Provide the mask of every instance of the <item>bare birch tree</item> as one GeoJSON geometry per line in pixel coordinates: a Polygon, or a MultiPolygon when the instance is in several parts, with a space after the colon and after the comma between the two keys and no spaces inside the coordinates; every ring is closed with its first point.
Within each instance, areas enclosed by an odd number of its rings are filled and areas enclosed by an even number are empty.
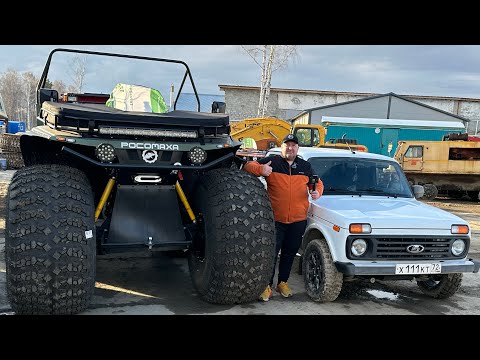
{"type": "Polygon", "coordinates": [[[22,76],[24,95],[24,103],[25,115],[23,118],[26,124],[26,128],[31,129],[36,123],[36,105],[35,107],[36,99],[36,87],[38,83],[39,79],[30,72],[24,72],[22,76]]]}
{"type": "Polygon", "coordinates": [[[71,92],[76,92],[81,93],[83,88],[85,84],[86,66],[86,56],[75,55],[69,63],[70,69],[70,75],[72,78],[73,83],[69,90],[71,92]]]}
{"type": "Polygon", "coordinates": [[[58,93],[60,97],[64,94],[68,92],[69,92],[69,88],[63,81],[59,80],[54,80],[51,86],[51,88],[57,90],[58,93]]]}
{"type": "Polygon", "coordinates": [[[268,101],[270,93],[272,74],[275,71],[285,69],[288,65],[288,60],[297,58],[298,52],[298,45],[240,45],[243,49],[257,64],[261,69],[260,92],[259,103],[257,113],[257,117],[264,117],[268,109],[268,101]],[[261,58],[261,63],[258,59],[261,58]]]}
{"type": "MultiPolygon", "coordinates": [[[[2,96],[6,112],[9,120],[24,121],[27,129],[30,129],[36,125],[36,89],[39,79],[31,72],[26,72],[22,73],[13,69],[9,69],[0,75],[0,93],[2,96]]],[[[68,92],[74,92],[79,89],[78,84],[84,85],[83,79],[79,76],[79,82],[77,85],[65,85],[62,80],[48,81],[45,87],[55,89],[61,94],[68,92]]],[[[77,74],[81,75],[80,66],[77,74]]]]}
{"type": "Polygon", "coordinates": [[[6,112],[8,116],[9,120],[21,120],[22,116],[22,111],[24,96],[23,83],[21,74],[15,70],[10,68],[5,72],[0,75],[0,90],[4,103],[6,112]]]}

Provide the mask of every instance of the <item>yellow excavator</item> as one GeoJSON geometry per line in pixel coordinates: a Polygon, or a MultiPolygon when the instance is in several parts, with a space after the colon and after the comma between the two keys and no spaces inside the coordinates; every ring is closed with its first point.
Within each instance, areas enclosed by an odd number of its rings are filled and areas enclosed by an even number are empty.
{"type": "Polygon", "coordinates": [[[281,145],[282,138],[289,133],[295,134],[299,141],[299,146],[314,147],[323,147],[349,149],[355,151],[360,151],[369,152],[366,146],[357,144],[357,141],[352,139],[335,139],[325,142],[326,128],[320,125],[307,125],[303,124],[292,126],[286,121],[281,119],[270,117],[264,117],[262,118],[249,118],[236,123],[231,124],[231,130],[230,135],[236,140],[240,141],[244,144],[236,154],[246,160],[255,159],[261,157],[270,149],[281,145]]]}

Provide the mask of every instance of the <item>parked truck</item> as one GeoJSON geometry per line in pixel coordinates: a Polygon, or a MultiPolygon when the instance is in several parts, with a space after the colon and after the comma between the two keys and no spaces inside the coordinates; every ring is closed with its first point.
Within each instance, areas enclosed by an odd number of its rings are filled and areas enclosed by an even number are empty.
{"type": "Polygon", "coordinates": [[[294,133],[299,140],[299,145],[307,147],[328,147],[350,149],[356,151],[368,151],[367,147],[363,145],[359,145],[356,140],[343,138],[339,139],[332,139],[329,141],[325,141],[326,132],[325,127],[318,125],[308,125],[300,124],[292,127],[287,121],[281,119],[268,117],[262,118],[250,118],[231,125],[231,135],[235,140],[242,141],[246,144],[245,139],[253,139],[256,146],[255,150],[245,146],[237,152],[237,155],[244,158],[262,157],[270,149],[281,145],[282,138],[289,133],[294,133]]]}
{"type": "Polygon", "coordinates": [[[467,194],[473,200],[478,201],[480,188],[480,142],[470,140],[468,134],[452,133],[442,137],[442,141],[400,141],[393,157],[399,162],[411,184],[423,185],[425,189],[424,198],[432,200],[438,196],[439,192],[444,193],[452,197],[459,198],[467,194]]]}

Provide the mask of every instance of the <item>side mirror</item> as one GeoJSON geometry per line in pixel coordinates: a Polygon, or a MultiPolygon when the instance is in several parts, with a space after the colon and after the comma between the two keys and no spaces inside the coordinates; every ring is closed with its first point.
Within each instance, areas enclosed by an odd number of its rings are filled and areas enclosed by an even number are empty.
{"type": "Polygon", "coordinates": [[[225,102],[214,101],[212,104],[212,113],[225,113],[226,111],[226,106],[225,102]]]}
{"type": "MultiPolygon", "coordinates": [[[[47,101],[58,102],[58,99],[59,95],[57,90],[53,89],[44,88],[40,88],[37,93],[36,109],[36,113],[38,117],[40,115],[40,110],[43,103],[43,102],[47,101]]],[[[43,123],[38,120],[38,118],[37,119],[37,125],[43,125],[43,123]]]]}
{"type": "Polygon", "coordinates": [[[414,185],[412,186],[414,194],[414,195],[416,199],[419,199],[424,196],[424,191],[425,193],[424,187],[421,185],[414,185]]]}
{"type": "Polygon", "coordinates": [[[53,89],[42,88],[38,90],[39,102],[40,107],[41,105],[44,101],[47,101],[58,102],[59,96],[58,91],[53,89]]]}

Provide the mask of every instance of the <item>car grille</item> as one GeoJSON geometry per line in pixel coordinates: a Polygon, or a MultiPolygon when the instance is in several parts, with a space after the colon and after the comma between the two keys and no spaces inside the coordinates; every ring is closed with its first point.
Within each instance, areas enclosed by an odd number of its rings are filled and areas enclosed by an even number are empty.
{"type": "Polygon", "coordinates": [[[466,247],[464,254],[468,253],[469,243],[469,239],[461,236],[453,237],[442,237],[438,236],[434,237],[411,237],[391,236],[387,237],[371,236],[350,236],[347,240],[347,254],[350,254],[351,242],[358,238],[362,238],[368,241],[368,249],[365,255],[361,257],[348,256],[351,258],[366,260],[387,259],[410,260],[427,260],[434,259],[438,260],[457,259],[462,258],[462,256],[453,256],[450,250],[451,246],[455,239],[463,238],[466,242],[466,247]],[[407,251],[408,245],[420,245],[425,249],[419,253],[413,254],[407,251]]]}

